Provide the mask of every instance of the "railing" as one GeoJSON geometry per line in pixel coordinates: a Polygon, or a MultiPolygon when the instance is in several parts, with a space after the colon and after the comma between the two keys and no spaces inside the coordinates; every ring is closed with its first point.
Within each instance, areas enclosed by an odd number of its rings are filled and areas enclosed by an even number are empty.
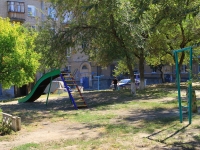
{"type": "Polygon", "coordinates": [[[2,118],[3,116],[2,120],[3,119],[2,121],[3,123],[9,125],[12,130],[17,131],[21,130],[21,118],[16,116],[12,116],[12,115],[6,113],[2,113],[2,118]]]}

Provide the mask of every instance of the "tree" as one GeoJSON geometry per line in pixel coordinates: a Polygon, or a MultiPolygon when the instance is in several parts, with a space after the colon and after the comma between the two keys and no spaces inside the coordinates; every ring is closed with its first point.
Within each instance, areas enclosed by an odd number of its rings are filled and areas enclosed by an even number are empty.
{"type": "MultiPolygon", "coordinates": [[[[73,14],[73,17],[70,21],[70,29],[62,33],[67,37],[73,36],[75,44],[85,45],[83,51],[89,55],[92,60],[103,66],[110,64],[113,60],[118,61],[123,61],[123,64],[126,64],[126,69],[129,71],[132,83],[131,84],[131,91],[134,95],[135,93],[134,74],[133,73],[135,60],[138,60],[140,75],[140,88],[144,89],[144,64],[147,56],[156,54],[158,51],[162,51],[161,54],[171,54],[171,49],[182,48],[190,44],[196,40],[188,38],[190,34],[189,30],[191,26],[191,22],[198,24],[197,13],[198,15],[199,0],[192,1],[184,0],[185,1],[175,0],[176,1],[170,0],[159,1],[153,0],[142,0],[138,1],[134,0],[96,0],[84,1],[80,0],[76,1],[68,0],[51,0],[51,2],[55,2],[59,10],[67,10],[73,14]],[[162,36],[164,42],[162,45],[166,46],[162,50],[158,49],[156,50],[156,44],[149,44],[156,33],[158,36],[162,36]],[[150,45],[153,45],[155,51],[151,51],[150,45]]],[[[180,57],[180,63],[181,65],[185,57],[184,52],[180,57]]],[[[198,30],[198,26],[193,26],[193,33],[198,30]]],[[[194,34],[189,37],[198,37],[198,34],[194,34]]]]}
{"type": "Polygon", "coordinates": [[[38,59],[40,58],[40,55],[35,52],[34,49],[35,45],[34,44],[34,40],[37,34],[34,32],[25,28],[18,23],[11,23],[9,19],[6,19],[0,18],[0,62],[1,60],[0,67],[0,84],[1,82],[3,88],[8,88],[13,85],[19,86],[19,87],[30,82],[34,81],[35,75],[39,65],[38,59]]]}
{"type": "Polygon", "coordinates": [[[68,0],[62,1],[54,0],[50,2],[57,2],[57,8],[64,8],[61,6],[67,6],[63,4],[70,4],[66,7],[64,9],[73,13],[73,17],[70,23],[70,29],[64,35],[73,35],[76,44],[85,45],[83,51],[90,56],[92,60],[103,66],[109,65],[111,62],[120,60],[125,64],[127,69],[130,74],[131,80],[131,91],[134,95],[136,91],[133,69],[134,71],[134,65],[135,60],[139,59],[140,61],[141,81],[141,85],[144,85],[144,58],[145,53],[144,46],[144,42],[146,35],[146,30],[149,28],[144,24],[147,24],[143,21],[139,21],[141,16],[141,12],[145,12],[144,11],[148,5],[145,2],[141,3],[134,0],[108,0],[98,1],[94,0],[88,1],[74,1],[68,0]],[[139,7],[144,5],[145,3],[145,7],[139,7]]]}
{"type": "Polygon", "coordinates": [[[161,74],[160,75],[163,84],[164,82],[164,75],[162,70],[163,66],[167,65],[171,65],[171,66],[175,64],[173,59],[173,53],[171,53],[171,50],[170,50],[168,45],[164,39],[164,35],[159,33],[155,33],[149,37],[147,41],[147,47],[149,47],[147,56],[146,56],[145,60],[147,65],[149,65],[153,70],[153,68],[157,68],[157,70],[159,70],[161,74]]]}
{"type": "MultiPolygon", "coordinates": [[[[194,45],[200,42],[200,26],[199,11],[200,1],[198,0],[191,1],[187,0],[167,0],[169,1],[164,1],[156,2],[156,3],[152,5],[150,14],[153,18],[152,22],[154,22],[154,20],[159,20],[155,18],[162,18],[162,20],[157,24],[156,28],[153,28],[150,38],[148,40],[148,45],[150,52],[151,56],[151,61],[148,62],[150,63],[154,63],[156,59],[158,61],[155,63],[161,63],[157,58],[162,55],[162,59],[165,60],[166,65],[167,64],[174,64],[174,57],[172,51],[172,50],[184,48],[185,47],[194,45]],[[171,56],[171,58],[168,57],[171,56]]],[[[179,55],[179,69],[181,69],[182,64],[187,63],[189,58],[187,53],[183,52],[179,55]]]]}
{"type": "MultiPolygon", "coordinates": [[[[126,61],[122,60],[119,60],[117,65],[114,70],[114,74],[115,76],[126,75],[126,76],[130,74],[128,69],[126,63],[123,63],[126,61]]],[[[134,67],[135,63],[134,65],[133,63],[133,69],[134,67]]]]}
{"type": "Polygon", "coordinates": [[[36,40],[35,38],[35,43],[36,45],[35,50],[36,52],[41,54],[40,63],[41,65],[39,71],[44,72],[45,72],[52,69],[64,67],[65,66],[67,62],[67,57],[66,59],[67,53],[66,55],[67,49],[71,48],[69,47],[74,47],[74,42],[73,44],[72,38],[65,38],[65,34],[63,34],[64,25],[63,27],[59,22],[57,22],[51,19],[47,19],[46,21],[41,23],[39,26],[38,34],[36,40]]]}

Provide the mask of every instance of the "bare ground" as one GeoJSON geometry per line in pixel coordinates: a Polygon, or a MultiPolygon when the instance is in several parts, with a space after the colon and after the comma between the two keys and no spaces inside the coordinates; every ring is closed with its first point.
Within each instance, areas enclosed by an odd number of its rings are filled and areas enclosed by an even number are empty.
{"type": "MultiPolygon", "coordinates": [[[[52,141],[60,141],[70,139],[76,139],[78,138],[83,140],[94,139],[100,139],[102,134],[106,131],[100,126],[91,126],[87,124],[83,124],[71,121],[63,117],[58,120],[52,121],[54,116],[51,116],[49,112],[53,110],[64,110],[68,114],[75,111],[71,104],[66,103],[66,99],[62,97],[49,99],[48,106],[45,105],[45,99],[39,99],[33,103],[27,103],[19,104],[16,102],[2,103],[1,107],[5,113],[9,113],[11,114],[20,116],[22,120],[22,126],[21,130],[10,136],[6,136],[5,140],[0,141],[0,150],[9,150],[15,147],[28,143],[49,143],[52,141]],[[35,112],[36,115],[33,114],[30,119],[30,115],[26,116],[25,114],[29,114],[35,112]]],[[[193,142],[195,149],[200,149],[200,144],[193,141],[192,137],[199,136],[199,128],[195,129],[187,125],[187,123],[183,123],[183,127],[171,133],[163,133],[166,132],[170,132],[167,130],[159,130],[159,128],[157,132],[150,134],[136,134],[131,140],[126,142],[122,141],[116,137],[116,139],[126,145],[130,145],[130,149],[142,149],[146,150],[153,149],[182,149],[180,142],[185,143],[189,143],[193,142]],[[169,145],[164,142],[172,137],[177,139],[177,145],[169,145]],[[183,135],[180,131],[187,128],[187,133],[183,135]],[[163,135],[163,134],[167,137],[162,138],[161,137],[162,141],[158,141],[159,137],[163,135]]],[[[150,120],[157,117],[165,117],[171,115],[178,116],[178,109],[174,110],[151,111],[131,110],[124,109],[119,111],[117,110],[96,110],[95,112],[103,113],[107,113],[107,111],[112,111],[112,113],[117,114],[118,117],[109,121],[113,124],[117,124],[123,121],[129,124],[133,124],[137,126],[141,120],[150,120]]],[[[106,97],[99,96],[99,94],[94,92],[95,93],[85,93],[84,96],[89,105],[88,109],[92,111],[97,106],[107,103],[110,105],[114,105],[118,97],[114,95],[106,95],[106,97]]],[[[175,98],[168,98],[164,97],[159,99],[149,99],[145,101],[170,101],[175,98]]],[[[109,143],[106,143],[101,147],[97,149],[116,149],[111,147],[109,143]]],[[[64,147],[60,149],[74,149],[74,150],[78,149],[77,144],[72,146],[64,147]]],[[[193,123],[198,123],[199,125],[200,121],[194,119],[193,123]]],[[[133,98],[129,97],[131,98],[126,99],[127,102],[133,98]]],[[[121,100],[116,102],[123,102],[121,100]]],[[[144,101],[146,100],[140,99],[144,101]]]]}

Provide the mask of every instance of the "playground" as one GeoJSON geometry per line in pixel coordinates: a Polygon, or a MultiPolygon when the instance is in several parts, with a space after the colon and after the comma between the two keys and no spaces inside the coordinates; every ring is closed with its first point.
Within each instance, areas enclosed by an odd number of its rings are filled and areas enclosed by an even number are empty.
{"type": "MultiPolygon", "coordinates": [[[[200,111],[192,114],[192,123],[189,125],[187,112],[183,112],[183,122],[180,124],[177,92],[177,88],[172,84],[165,84],[163,85],[154,85],[150,86],[144,91],[138,91],[137,96],[133,97],[128,90],[113,91],[109,90],[105,91],[84,91],[83,95],[88,106],[88,108],[76,110],[67,95],[57,94],[49,96],[48,105],[46,105],[46,97],[42,96],[36,101],[32,103],[19,103],[16,101],[11,101],[5,103],[1,102],[1,107],[4,112],[21,117],[22,123],[21,131],[14,132],[10,135],[0,136],[0,146],[3,150],[18,149],[71,149],[75,150],[84,149],[148,149],[199,149],[200,145],[200,111]]],[[[197,103],[199,109],[200,91],[200,84],[198,83],[192,86],[196,90],[197,103]]],[[[182,101],[186,103],[185,85],[181,85],[181,93],[182,101]]]]}

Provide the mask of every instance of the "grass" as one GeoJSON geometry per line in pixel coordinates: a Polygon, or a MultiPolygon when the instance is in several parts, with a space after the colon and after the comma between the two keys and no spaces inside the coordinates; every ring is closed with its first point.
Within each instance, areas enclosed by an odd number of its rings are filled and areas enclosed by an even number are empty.
{"type": "Polygon", "coordinates": [[[37,149],[40,147],[39,144],[33,143],[29,143],[22,145],[15,148],[12,149],[14,150],[24,150],[37,149]]]}
{"type": "MultiPolygon", "coordinates": [[[[87,94],[93,95],[89,102],[90,109],[74,111],[70,111],[48,108],[44,110],[21,110],[15,114],[17,114],[25,118],[26,118],[26,123],[22,122],[24,126],[32,128],[31,124],[39,122],[42,120],[47,119],[52,122],[56,122],[64,120],[67,120],[75,124],[80,123],[85,125],[92,130],[98,131],[98,136],[95,138],[85,137],[84,134],[80,138],[70,139],[62,139],[58,141],[45,142],[37,144],[33,143],[24,144],[14,148],[13,150],[40,149],[80,149],[133,149],[144,148],[152,148],[164,144],[168,147],[190,148],[190,149],[194,148],[196,143],[200,143],[200,134],[197,134],[200,128],[199,124],[200,116],[195,114],[193,118],[194,123],[188,127],[187,122],[187,116],[184,116],[184,123],[179,122],[178,110],[177,93],[175,90],[167,90],[163,87],[153,88],[148,88],[142,91],[138,91],[135,97],[131,95],[129,90],[92,92],[87,94]],[[163,97],[171,99],[169,100],[162,100],[163,97]],[[187,134],[191,132],[191,135],[187,134]]],[[[198,101],[198,106],[200,106],[200,102],[198,101]]],[[[0,141],[2,141],[1,136],[0,141]]]]}

